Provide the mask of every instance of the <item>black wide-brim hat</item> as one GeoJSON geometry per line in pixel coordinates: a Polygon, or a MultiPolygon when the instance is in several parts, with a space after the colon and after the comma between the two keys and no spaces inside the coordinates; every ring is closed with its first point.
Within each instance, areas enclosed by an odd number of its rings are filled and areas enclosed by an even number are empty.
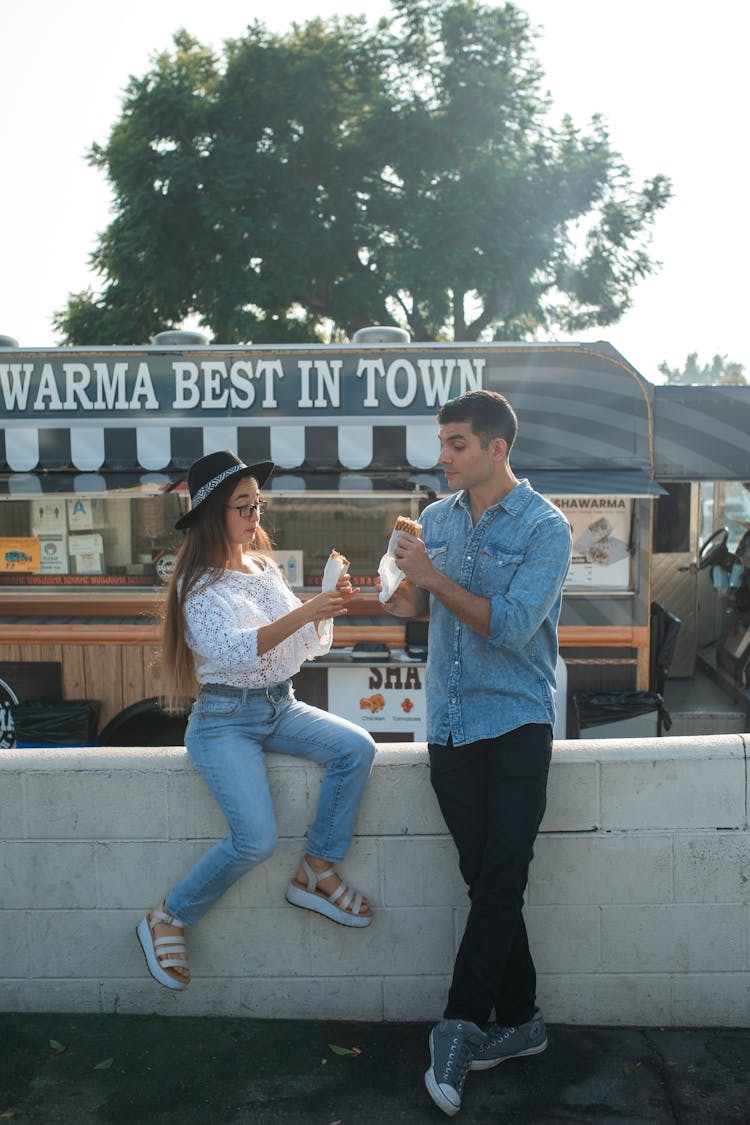
{"type": "Polygon", "coordinates": [[[263,486],[270,476],[275,466],[270,460],[248,465],[244,463],[233,451],[227,450],[206,455],[195,462],[191,467],[188,474],[188,485],[192,508],[174,524],[176,529],[185,529],[193,524],[200,508],[218,488],[229,479],[236,476],[252,476],[257,482],[259,489],[263,486]]]}

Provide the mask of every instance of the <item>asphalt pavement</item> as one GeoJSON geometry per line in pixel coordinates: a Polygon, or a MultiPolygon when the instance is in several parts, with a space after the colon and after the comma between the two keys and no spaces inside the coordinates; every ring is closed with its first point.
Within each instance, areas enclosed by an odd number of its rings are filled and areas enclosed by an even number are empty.
{"type": "MultiPolygon", "coordinates": [[[[254,1019],[0,1013],[0,1120],[20,1125],[90,1125],[104,1122],[153,1125],[433,1125],[449,1120],[431,1103],[422,1081],[428,1058],[427,1025],[313,1021],[264,1021],[254,1019]]],[[[548,1025],[549,1050],[531,1058],[510,1060],[495,1069],[468,1075],[458,1125],[646,1125],[750,1125],[750,1028],[663,1029],[548,1025]]]]}

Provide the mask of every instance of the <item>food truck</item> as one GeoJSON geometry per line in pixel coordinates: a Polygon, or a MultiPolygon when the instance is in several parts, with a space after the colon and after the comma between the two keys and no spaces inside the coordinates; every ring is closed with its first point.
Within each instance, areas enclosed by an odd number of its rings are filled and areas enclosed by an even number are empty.
{"type": "Polygon", "coordinates": [[[435,412],[448,398],[480,388],[504,392],[518,413],[521,428],[512,458],[513,470],[559,506],[572,524],[574,550],[560,617],[559,736],[576,733],[575,700],[580,692],[649,692],[655,685],[654,602],[682,622],[669,675],[690,678],[705,657],[703,632],[712,633],[713,655],[701,669],[731,701],[740,730],[748,728],[741,640],[743,610],[729,601],[743,575],[730,535],[722,536],[727,498],[735,497],[739,520],[750,517],[746,484],[749,480],[750,387],[655,387],[608,343],[414,343],[398,328],[360,330],[348,345],[210,346],[198,333],[165,332],[143,347],[22,348],[6,337],[0,349],[0,683],[6,744],[12,740],[15,707],[32,701],[89,701],[96,706],[96,736],[104,744],[179,742],[181,729],[159,710],[159,612],[180,536],[173,525],[188,503],[185,471],[198,456],[228,448],[249,462],[270,459],[278,466],[264,491],[264,521],[289,584],[304,598],[316,592],[331,548],[348,556],[353,582],[363,588],[347,617],[336,620],[330,656],[305,666],[296,680],[297,696],[364,723],[379,741],[423,739],[426,623],[401,621],[384,614],[374,588],[378,564],[398,515],[416,519],[426,504],[449,491],[439,466],[435,412]],[[701,516],[718,533],[701,558],[701,516]],[[715,653],[730,632],[738,657],[721,661],[715,653]]]}

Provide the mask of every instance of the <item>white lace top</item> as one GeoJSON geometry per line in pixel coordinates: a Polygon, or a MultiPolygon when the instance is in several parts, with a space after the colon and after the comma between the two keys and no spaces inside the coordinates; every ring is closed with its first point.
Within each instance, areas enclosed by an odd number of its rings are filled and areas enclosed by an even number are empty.
{"type": "Polygon", "coordinates": [[[224,570],[218,581],[209,583],[208,575],[187,598],[184,609],[187,643],[195,655],[196,675],[199,683],[215,683],[240,687],[262,687],[281,682],[296,674],[305,660],[329,652],[333,637],[333,624],[331,620],[320,623],[320,637],[314,622],[310,622],[269,651],[258,656],[258,629],[275,621],[303,603],[289,587],[276,565],[269,561],[261,574],[224,570]]]}

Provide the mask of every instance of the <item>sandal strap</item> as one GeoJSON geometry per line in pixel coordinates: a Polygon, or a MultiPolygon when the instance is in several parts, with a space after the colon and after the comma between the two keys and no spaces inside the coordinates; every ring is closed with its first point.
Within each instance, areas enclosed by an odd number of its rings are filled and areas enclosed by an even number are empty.
{"type": "Polygon", "coordinates": [[[157,924],[162,924],[175,925],[184,928],[184,923],[179,919],[168,913],[163,909],[165,903],[161,903],[152,913],[149,920],[149,925],[152,931],[157,924]]]}
{"type": "Polygon", "coordinates": [[[350,887],[342,880],[338,887],[328,896],[329,900],[343,910],[353,914],[358,915],[362,905],[363,897],[361,893],[350,887]]]}
{"type": "Polygon", "coordinates": [[[179,968],[189,972],[189,967],[187,961],[184,959],[168,957],[162,958],[157,955],[158,963],[160,967],[164,969],[169,968],[179,968]]]}
{"type": "MultiPolygon", "coordinates": [[[[333,904],[345,911],[359,916],[363,900],[363,895],[347,884],[339,875],[340,883],[331,893],[317,892],[323,895],[333,904]]],[[[316,872],[303,856],[301,863],[307,878],[307,890],[312,893],[316,892],[318,882],[330,876],[338,874],[332,866],[321,872],[316,872]]]]}
{"type": "Polygon", "coordinates": [[[301,862],[307,878],[307,890],[311,892],[315,892],[318,882],[332,875],[336,874],[334,867],[332,866],[325,870],[320,872],[315,871],[308,862],[304,856],[301,862]]]}
{"type": "Polygon", "coordinates": [[[153,944],[154,948],[158,958],[160,950],[166,953],[186,952],[186,944],[182,939],[175,935],[153,939],[153,944]]]}

